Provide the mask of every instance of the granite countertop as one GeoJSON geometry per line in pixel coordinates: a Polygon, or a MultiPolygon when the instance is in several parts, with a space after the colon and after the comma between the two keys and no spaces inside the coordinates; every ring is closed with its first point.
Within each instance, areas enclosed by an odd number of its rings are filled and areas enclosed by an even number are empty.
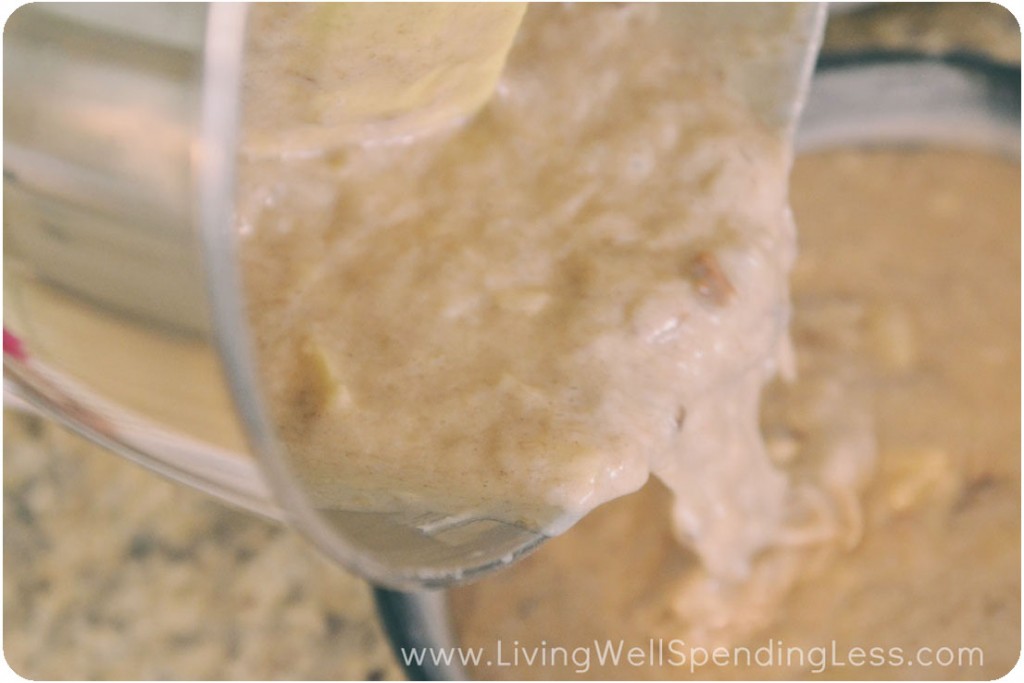
{"type": "MultiPolygon", "coordinates": [[[[218,504],[198,493],[174,485],[42,419],[4,411],[4,655],[15,672],[32,679],[389,679],[401,678],[375,614],[369,585],[326,560],[293,532],[218,504]]],[[[834,52],[869,47],[983,51],[1003,61],[1020,63],[1020,30],[1009,12],[996,4],[977,4],[876,6],[831,20],[825,46],[834,52]]]]}
{"type": "Polygon", "coordinates": [[[4,411],[4,651],[8,664],[23,677],[37,679],[392,679],[401,677],[376,618],[368,584],[325,560],[310,544],[286,529],[232,509],[191,490],[173,484],[90,443],[52,422],[4,411]]]}

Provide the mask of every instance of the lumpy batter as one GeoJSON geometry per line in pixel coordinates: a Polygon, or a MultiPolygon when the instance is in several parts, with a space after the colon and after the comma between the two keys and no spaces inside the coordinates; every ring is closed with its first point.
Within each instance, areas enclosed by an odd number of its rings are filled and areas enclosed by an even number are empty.
{"type": "MultiPolygon", "coordinates": [[[[750,557],[782,536],[800,535],[821,520],[821,501],[832,495],[810,476],[800,487],[772,462],[762,444],[757,422],[759,392],[786,353],[787,278],[793,255],[793,231],[786,199],[790,152],[786,136],[766,125],[736,87],[738,66],[758,59],[771,31],[756,23],[710,39],[691,23],[656,5],[532,6],[524,18],[496,93],[486,107],[462,127],[397,143],[341,147],[315,159],[251,161],[244,165],[239,210],[250,311],[267,396],[281,437],[308,492],[318,506],[386,510],[398,507],[496,517],[555,533],[603,502],[641,488],[652,472],[675,492],[676,531],[716,574],[736,578],[748,573],[750,557]]],[[[799,9],[782,7],[771,30],[783,32],[799,9]]],[[[865,457],[855,458],[839,489],[853,487],[865,457]]]]}
{"type": "MultiPolygon", "coordinates": [[[[532,6],[525,17],[494,95],[478,114],[448,127],[359,145],[344,135],[329,152],[307,159],[309,136],[251,137],[238,207],[251,316],[267,397],[296,471],[317,506],[353,509],[417,509],[488,516],[557,531],[596,507],[579,525],[509,572],[456,592],[452,598],[465,645],[580,646],[603,640],[681,639],[692,646],[763,645],[862,647],[979,646],[985,660],[956,668],[885,667],[813,670],[811,664],[701,668],[699,677],[797,676],[944,677],[1002,673],[1013,663],[1019,646],[1019,170],[998,161],[948,153],[844,153],[807,158],[795,169],[795,207],[805,234],[794,274],[797,380],[773,385],[761,407],[761,386],[789,366],[787,284],[794,252],[788,204],[789,140],[760,120],[735,71],[760,54],[758,27],[733,26],[720,44],[661,6],[532,6]]],[[[586,677],[681,677],[688,668],[590,666],[586,677]]],[[[480,676],[557,677],[576,675],[572,666],[478,668],[480,676]]],[[[270,61],[246,83],[249,94],[274,93],[290,70],[270,61]]],[[[250,109],[250,132],[277,132],[274,101],[250,109]]],[[[492,35],[506,36],[519,17],[511,7],[492,35]]],[[[310,110],[318,126],[339,113],[321,103],[310,110]]]]}
{"type": "MultiPolygon", "coordinates": [[[[741,645],[754,649],[772,643],[809,649],[836,643],[841,658],[849,648],[899,647],[908,661],[919,647],[980,647],[985,657],[947,667],[908,665],[831,667],[821,674],[809,662],[767,667],[698,667],[698,678],[994,678],[1011,669],[1020,650],[1020,166],[997,159],[955,152],[850,152],[814,155],[796,162],[791,197],[801,233],[801,251],[793,274],[794,338],[799,373],[795,384],[774,386],[765,399],[762,423],[772,452],[785,469],[795,472],[821,466],[820,447],[839,432],[851,449],[863,433],[855,407],[865,405],[879,442],[877,472],[863,497],[863,511],[846,494],[834,497],[833,517],[850,519],[848,536],[800,546],[782,545],[757,557],[750,580],[729,585],[714,580],[691,552],[675,542],[668,521],[669,494],[657,483],[597,510],[568,533],[507,572],[454,592],[453,607],[463,645],[484,647],[492,658],[498,638],[505,644],[505,660],[515,640],[529,650],[542,642],[571,648],[609,639],[647,648],[648,638],[680,639],[690,646],[741,645]]],[[[688,665],[600,667],[594,662],[587,674],[574,674],[575,666],[478,668],[477,676],[524,678],[688,678],[688,665]]],[[[835,470],[821,479],[846,481],[847,474],[835,470]]]]}

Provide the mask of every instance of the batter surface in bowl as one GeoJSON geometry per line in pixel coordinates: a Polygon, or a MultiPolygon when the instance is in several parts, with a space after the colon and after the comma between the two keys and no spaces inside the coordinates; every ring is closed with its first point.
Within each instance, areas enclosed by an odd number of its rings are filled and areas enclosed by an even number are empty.
{"type": "Polygon", "coordinates": [[[453,592],[452,604],[462,645],[484,649],[483,662],[473,673],[481,678],[996,678],[1014,666],[1020,651],[1020,165],[975,154],[933,151],[852,151],[814,155],[796,161],[791,198],[802,241],[793,276],[793,332],[798,370],[796,383],[774,385],[765,397],[762,422],[771,453],[794,480],[828,463],[818,481],[847,481],[843,456],[821,461],[822,446],[831,442],[851,449],[874,428],[878,443],[878,468],[859,503],[845,493],[834,496],[823,519],[846,519],[847,534],[805,535],[802,546],[780,544],[756,558],[749,580],[729,584],[715,579],[692,552],[675,542],[669,521],[670,495],[657,483],[596,510],[574,528],[510,570],[453,592]],[[640,657],[637,664],[599,665],[596,652],[606,641],[651,652],[650,639],[662,642],[662,660],[640,657]],[[717,646],[748,648],[724,655],[725,665],[690,666],[717,646]],[[551,647],[585,648],[586,667],[551,652],[551,647]],[[554,665],[526,665],[525,658],[545,648],[554,665]],[[685,663],[666,649],[674,638],[685,663]]]}
{"type": "MultiPolygon", "coordinates": [[[[795,488],[764,450],[757,422],[758,393],[786,356],[787,284],[795,239],[786,198],[791,152],[786,135],[766,125],[738,86],[743,65],[761,60],[799,15],[798,7],[777,6],[772,22],[730,21],[728,12],[647,5],[537,6],[527,12],[493,99],[473,119],[443,134],[338,149],[315,159],[249,160],[243,167],[239,216],[251,317],[267,398],[296,470],[317,506],[389,511],[393,507],[478,514],[557,532],[599,504],[640,488],[652,472],[677,494],[673,516],[679,534],[717,575],[743,577],[755,552],[820,520],[821,485],[795,488]]],[[[864,458],[854,458],[841,487],[853,487],[864,458]]]]}

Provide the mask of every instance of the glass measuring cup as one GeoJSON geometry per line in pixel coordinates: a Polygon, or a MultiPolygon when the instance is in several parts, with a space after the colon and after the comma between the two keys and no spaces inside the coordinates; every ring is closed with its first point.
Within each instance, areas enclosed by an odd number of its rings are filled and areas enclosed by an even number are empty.
{"type": "MultiPolygon", "coordinates": [[[[11,393],[100,443],[159,472],[244,507],[293,524],[339,562],[375,581],[398,587],[441,585],[506,564],[544,540],[538,532],[488,519],[443,526],[402,510],[377,513],[312,507],[292,474],[263,409],[248,342],[231,226],[246,8],[232,5],[45,5],[22,8],[10,21],[5,44],[5,150],[6,230],[5,369],[11,393]]],[[[784,96],[766,99],[766,110],[779,104],[779,125],[789,122],[820,30],[820,11],[807,9],[791,51],[778,54],[779,73],[789,77],[784,96]]]]}

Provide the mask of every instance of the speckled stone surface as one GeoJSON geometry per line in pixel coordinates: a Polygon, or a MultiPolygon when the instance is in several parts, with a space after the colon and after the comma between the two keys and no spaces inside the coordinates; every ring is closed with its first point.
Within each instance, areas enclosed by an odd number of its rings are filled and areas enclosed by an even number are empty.
{"type": "Polygon", "coordinates": [[[89,443],[53,423],[5,411],[4,430],[4,653],[9,665],[23,677],[37,679],[388,679],[401,677],[377,621],[367,583],[328,562],[295,533],[221,505],[200,494],[172,484],[89,443]]]}
{"type": "MultiPolygon", "coordinates": [[[[403,676],[386,645],[366,583],[331,564],[292,532],[235,511],[127,463],[55,425],[5,411],[4,432],[4,654],[11,668],[28,679],[392,679],[403,676]]],[[[842,52],[865,47],[921,49],[936,52],[962,48],[985,52],[1003,61],[1020,62],[1020,30],[1009,12],[996,4],[879,6],[831,20],[825,49],[842,52]]]]}

